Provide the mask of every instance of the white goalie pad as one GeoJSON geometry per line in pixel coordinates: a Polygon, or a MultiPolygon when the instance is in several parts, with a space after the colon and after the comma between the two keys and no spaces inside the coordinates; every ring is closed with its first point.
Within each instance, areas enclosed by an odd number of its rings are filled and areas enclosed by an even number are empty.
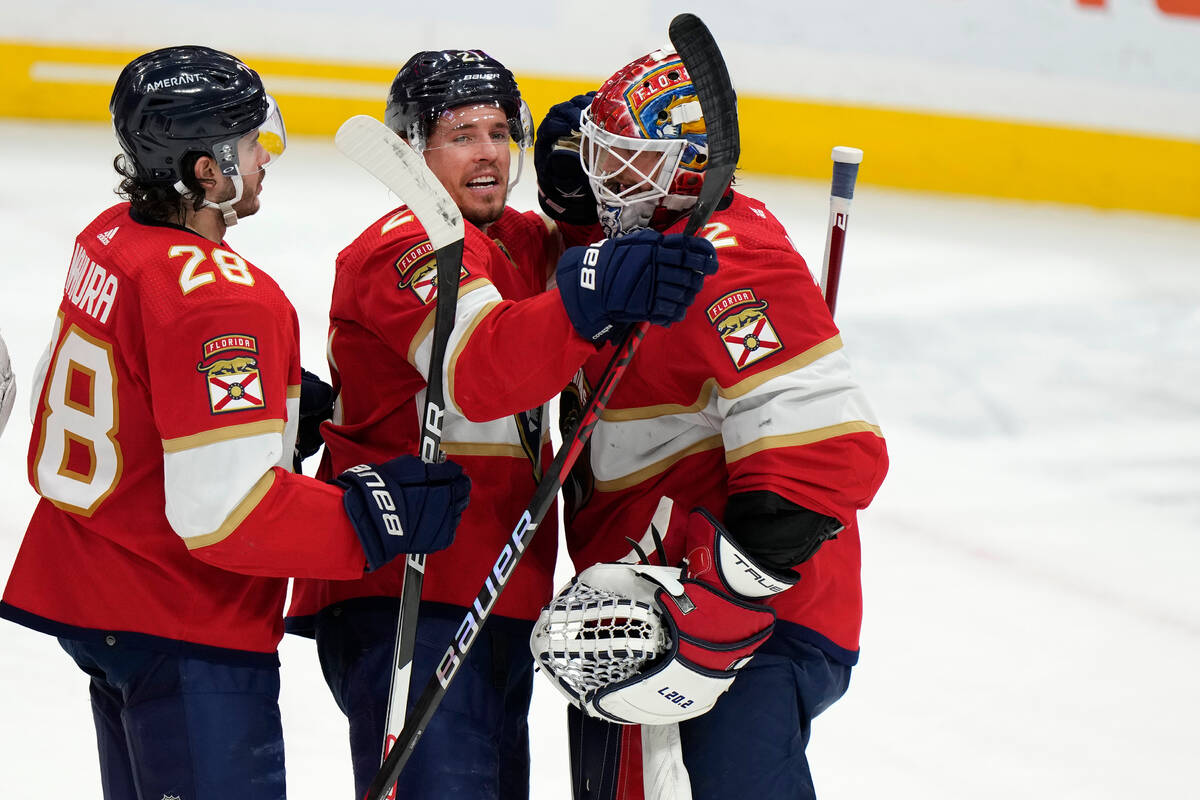
{"type": "Polygon", "coordinates": [[[599,564],[587,569],[556,595],[540,615],[533,629],[530,644],[535,659],[568,701],[585,709],[599,690],[636,676],[645,665],[672,648],[672,643],[657,607],[654,595],[660,584],[640,577],[646,572],[661,572],[661,578],[678,585],[679,569],[620,564],[599,564]]]}

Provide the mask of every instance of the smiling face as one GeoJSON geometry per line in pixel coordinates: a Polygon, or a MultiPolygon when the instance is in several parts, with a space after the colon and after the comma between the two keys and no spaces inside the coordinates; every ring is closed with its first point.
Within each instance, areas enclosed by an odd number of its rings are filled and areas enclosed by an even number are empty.
{"type": "Polygon", "coordinates": [[[441,115],[429,137],[424,152],[426,163],[446,189],[466,220],[482,228],[500,218],[506,202],[511,155],[509,147],[511,141],[509,124],[505,112],[495,105],[470,105],[448,110],[441,115]]]}

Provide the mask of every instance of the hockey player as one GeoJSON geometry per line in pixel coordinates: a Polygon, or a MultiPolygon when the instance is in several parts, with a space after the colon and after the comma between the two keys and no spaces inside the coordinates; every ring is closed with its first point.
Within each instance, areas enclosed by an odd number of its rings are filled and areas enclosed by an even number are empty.
{"type": "Polygon", "coordinates": [[[288,575],[353,579],[406,551],[429,552],[448,545],[470,484],[453,462],[428,467],[413,456],[352,468],[333,485],[291,473],[301,394],[298,317],[276,282],[224,243],[227,227],[259,211],[265,165],[284,150],[283,124],[258,75],[233,56],[207,48],[181,45],[134,58],[116,80],[110,107],[122,153],[115,161],[125,201],[101,213],[77,237],[50,345],[40,367],[27,471],[40,497],[6,586],[0,616],[54,636],[89,677],[105,799],[178,797],[193,800],[279,800],[285,796],[278,653],[288,575]]]}
{"type": "MultiPolygon", "coordinates": [[[[447,350],[447,402],[441,447],[473,478],[472,500],[453,547],[427,561],[409,700],[419,694],[471,606],[537,484],[543,462],[548,463],[549,439],[542,425],[542,405],[559,392],[608,335],[625,323],[646,319],[665,323],[678,320],[716,260],[709,242],[650,232],[564,252],[556,229],[535,213],[519,213],[506,205],[515,144],[521,154],[533,139],[528,109],[509,70],[480,50],[417,52],[399,71],[389,92],[385,122],[419,151],[467,220],[456,322],[447,350]],[[591,266],[599,292],[588,291],[580,271],[591,266]],[[556,275],[558,288],[545,289],[556,275]]],[[[333,422],[323,426],[326,452],[321,474],[332,475],[352,464],[419,450],[420,416],[430,359],[436,268],[424,229],[403,205],[372,223],[338,258],[330,316],[330,369],[339,394],[333,422]]],[[[402,774],[399,798],[522,798],[528,796],[529,752],[526,721],[532,688],[532,663],[527,644],[533,620],[551,595],[556,546],[554,525],[549,522],[525,555],[402,774]]],[[[380,766],[403,568],[400,562],[357,581],[296,581],[288,630],[314,634],[326,680],[349,721],[356,796],[361,797],[380,766]]],[[[599,239],[599,228],[583,229],[575,241],[599,239]]]]}
{"type": "MultiPolygon", "coordinates": [[[[639,598],[656,608],[657,658],[638,664],[595,632],[566,644],[591,650],[589,659],[558,664],[552,638],[564,629],[539,626],[532,645],[575,704],[569,710],[574,789],[576,800],[678,796],[710,800],[752,795],[763,800],[795,800],[815,795],[805,754],[812,719],[843,694],[857,657],[861,610],[858,511],[869,503],[886,473],[887,453],[876,419],[849,370],[840,335],[801,256],[794,249],[781,225],[762,203],[730,188],[702,232],[716,247],[721,268],[707,280],[689,315],[669,332],[651,329],[615,390],[569,485],[566,542],[581,576],[562,596],[576,601],[572,614],[594,613],[597,625],[613,618],[613,592],[633,611],[639,598]],[[663,768],[662,725],[675,723],[691,795],[652,793],[648,770],[663,768]],[[649,533],[632,554],[629,545],[652,527],[662,540],[660,548],[649,533]],[[581,670],[596,681],[575,683],[581,670]],[[610,676],[632,664],[619,681],[610,676]]],[[[562,221],[587,220],[591,203],[610,237],[646,227],[668,233],[681,230],[705,178],[706,124],[685,66],[676,54],[658,50],[623,67],[594,94],[555,106],[539,128],[535,152],[557,154],[536,161],[543,208],[562,221]],[[578,159],[562,143],[582,134],[578,159]]],[[[604,370],[607,352],[588,360],[578,385],[584,398],[604,370]]],[[[545,612],[549,621],[569,624],[561,603],[545,612]]]]}
{"type": "Polygon", "coordinates": [[[15,401],[16,389],[15,378],[11,366],[7,347],[2,337],[0,337],[0,434],[3,433],[15,401]]]}

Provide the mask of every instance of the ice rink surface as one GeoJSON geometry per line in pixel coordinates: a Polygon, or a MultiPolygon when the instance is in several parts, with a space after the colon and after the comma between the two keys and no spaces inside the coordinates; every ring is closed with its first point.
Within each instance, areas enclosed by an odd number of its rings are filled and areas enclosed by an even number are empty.
{"type": "MultiPolygon", "coordinates": [[[[861,798],[1200,798],[1193,776],[1200,714],[1200,557],[1200,221],[910,193],[871,187],[868,151],[851,216],[838,316],[851,360],[880,418],[891,451],[892,469],[873,506],[862,517],[866,614],[861,659],[846,697],[816,721],[809,754],[822,800],[861,798]]],[[[0,573],[6,576],[36,498],[24,475],[31,373],[49,335],[76,233],[113,199],[115,140],[105,126],[0,123],[0,322],[20,383],[16,410],[0,443],[0,573]]],[[[227,242],[278,280],[299,310],[305,366],[327,376],[323,348],[334,256],[359,230],[395,203],[375,182],[321,139],[297,137],[264,181],[263,212],[230,230],[227,242]]],[[[0,797],[100,797],[86,679],[51,638],[0,621],[0,797]]],[[[288,637],[282,646],[284,723],[291,800],[352,799],[345,725],[322,681],[312,644],[288,637]]],[[[766,200],[814,267],[823,252],[828,185],[738,176],[742,190],[766,200]]],[[[561,697],[540,684],[535,697],[533,798],[569,798],[561,697]]],[[[512,198],[518,209],[534,206],[529,174],[512,198]]]]}

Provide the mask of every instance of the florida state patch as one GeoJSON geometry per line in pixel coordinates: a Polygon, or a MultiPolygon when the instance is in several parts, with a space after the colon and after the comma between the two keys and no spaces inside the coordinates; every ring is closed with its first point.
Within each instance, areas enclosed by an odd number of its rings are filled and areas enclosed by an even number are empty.
{"type": "Polygon", "coordinates": [[[197,365],[197,371],[205,375],[211,411],[213,414],[264,408],[265,402],[257,356],[257,342],[254,336],[231,334],[215,337],[204,343],[202,360],[197,365]]]}
{"type": "MultiPolygon", "coordinates": [[[[428,304],[436,301],[437,291],[437,265],[434,248],[429,241],[424,241],[408,249],[394,264],[399,276],[398,288],[410,290],[415,294],[422,304],[428,304]]],[[[460,283],[467,274],[465,267],[460,269],[460,283]]]]}
{"type": "Polygon", "coordinates": [[[395,267],[399,275],[398,288],[412,290],[423,304],[427,304],[435,300],[437,287],[436,280],[436,261],[432,244],[428,241],[423,241],[409,249],[396,261],[395,267]]]}
{"type": "Polygon", "coordinates": [[[784,349],[783,345],[773,328],[766,311],[768,304],[765,300],[758,300],[752,289],[740,289],[728,293],[708,307],[706,314],[720,336],[734,365],[739,371],[749,367],[758,361],[784,349]]]}

